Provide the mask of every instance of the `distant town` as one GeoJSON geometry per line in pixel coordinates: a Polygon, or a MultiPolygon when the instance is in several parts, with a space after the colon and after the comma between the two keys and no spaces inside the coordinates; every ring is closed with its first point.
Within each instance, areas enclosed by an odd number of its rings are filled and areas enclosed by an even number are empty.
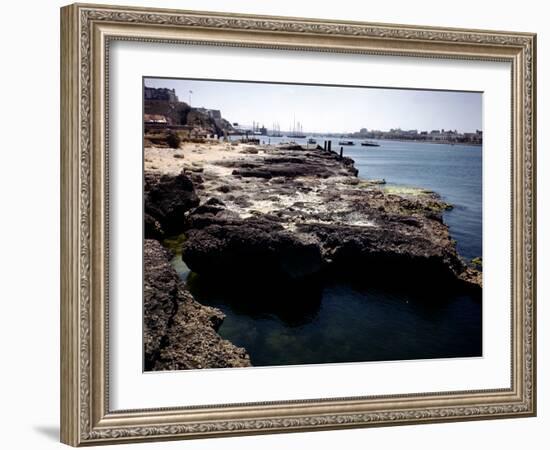
{"type": "Polygon", "coordinates": [[[343,138],[414,141],[435,143],[481,145],[483,140],[483,130],[476,130],[472,132],[462,132],[442,129],[426,130],[393,128],[387,131],[364,128],[354,132],[331,133],[315,131],[304,131],[302,122],[294,120],[287,130],[281,130],[279,123],[273,123],[270,128],[255,121],[251,124],[241,124],[237,122],[231,122],[223,118],[220,110],[211,109],[200,107],[192,107],[188,104],[179,100],[174,89],[144,87],[144,124],[147,129],[171,129],[186,134],[190,138],[228,137],[232,135],[301,138],[306,137],[321,136],[343,138]]]}
{"type": "Polygon", "coordinates": [[[456,130],[450,130],[440,129],[428,131],[421,131],[416,129],[408,130],[404,130],[400,128],[393,128],[387,131],[377,130],[370,130],[366,128],[361,128],[358,132],[341,133],[304,132],[299,124],[296,129],[290,129],[286,131],[281,131],[276,125],[270,129],[256,123],[251,126],[239,126],[238,122],[232,124],[237,127],[236,130],[237,134],[250,134],[269,136],[286,136],[291,137],[297,134],[305,136],[321,136],[341,138],[373,139],[388,140],[424,141],[438,143],[460,143],[474,145],[482,145],[483,133],[480,129],[473,132],[459,132],[456,130]]]}
{"type": "Polygon", "coordinates": [[[349,136],[353,137],[373,139],[401,140],[422,141],[445,143],[460,143],[476,145],[482,145],[483,134],[481,130],[477,130],[474,132],[461,133],[456,130],[442,130],[420,131],[415,129],[411,130],[403,130],[399,128],[391,129],[389,131],[369,130],[362,128],[359,132],[353,133],[349,136]]]}

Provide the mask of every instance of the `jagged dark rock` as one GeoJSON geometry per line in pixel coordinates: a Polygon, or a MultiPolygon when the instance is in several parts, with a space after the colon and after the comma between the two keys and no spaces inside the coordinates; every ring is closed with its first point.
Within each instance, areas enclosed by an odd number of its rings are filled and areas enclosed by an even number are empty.
{"type": "Polygon", "coordinates": [[[250,359],[245,349],[237,347],[228,341],[221,338],[216,332],[224,318],[224,314],[217,309],[199,304],[185,287],[170,264],[169,253],[155,240],[145,239],[144,244],[144,360],[145,370],[171,370],[226,367],[243,367],[250,366],[250,359]]]}
{"type": "Polygon", "coordinates": [[[164,232],[160,223],[154,217],[147,213],[144,213],[144,234],[146,238],[161,240],[165,237],[164,232]]]}
{"type": "Polygon", "coordinates": [[[201,274],[208,273],[229,276],[239,273],[245,273],[249,276],[265,279],[279,279],[283,281],[299,280],[316,274],[321,270],[322,261],[320,248],[317,243],[285,230],[281,224],[266,218],[234,219],[218,216],[214,213],[209,213],[194,217],[193,226],[197,228],[188,230],[186,240],[183,245],[182,254],[184,260],[191,270],[201,274]]]}
{"type": "Polygon", "coordinates": [[[304,224],[298,226],[298,232],[317,237],[323,252],[323,258],[334,270],[347,275],[358,276],[373,283],[388,282],[438,286],[453,284],[466,268],[458,256],[452,242],[443,234],[440,239],[426,236],[420,221],[389,220],[384,228],[368,227],[339,226],[320,224],[304,224]]]}
{"type": "Polygon", "coordinates": [[[199,204],[199,198],[195,192],[193,183],[189,177],[183,171],[176,176],[168,175],[161,175],[145,172],[144,204],[145,216],[145,238],[158,238],[168,234],[175,234],[182,231],[184,227],[185,213],[199,204]]]}

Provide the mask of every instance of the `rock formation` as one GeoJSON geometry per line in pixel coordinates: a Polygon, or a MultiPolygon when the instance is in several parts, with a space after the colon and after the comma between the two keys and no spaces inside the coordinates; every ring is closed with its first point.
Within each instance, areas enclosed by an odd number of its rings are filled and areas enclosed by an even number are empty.
{"type": "Polygon", "coordinates": [[[144,362],[145,370],[171,370],[228,367],[245,367],[250,365],[250,359],[245,349],[237,347],[228,341],[221,338],[216,332],[224,318],[224,314],[217,309],[201,305],[193,299],[170,264],[169,254],[158,241],[146,239],[144,243],[144,362]]]}
{"type": "Polygon", "coordinates": [[[190,212],[186,225],[186,238],[182,251],[183,258],[191,270],[206,276],[230,275],[238,272],[281,281],[310,277],[327,271],[358,277],[375,282],[386,280],[411,284],[480,287],[481,275],[462,261],[442,219],[442,212],[450,207],[433,192],[418,190],[399,195],[386,192],[380,184],[359,180],[352,160],[321,149],[311,150],[267,147],[261,152],[234,159],[225,159],[212,164],[231,170],[229,177],[212,176],[206,169],[197,180],[197,192],[203,204],[190,212]]]}
{"type": "Polygon", "coordinates": [[[183,230],[185,213],[191,208],[195,207],[199,204],[199,200],[194,190],[193,184],[189,177],[183,171],[179,175],[173,176],[167,174],[163,175],[147,172],[145,174],[144,191],[145,237],[159,239],[166,235],[175,234],[183,230]]]}

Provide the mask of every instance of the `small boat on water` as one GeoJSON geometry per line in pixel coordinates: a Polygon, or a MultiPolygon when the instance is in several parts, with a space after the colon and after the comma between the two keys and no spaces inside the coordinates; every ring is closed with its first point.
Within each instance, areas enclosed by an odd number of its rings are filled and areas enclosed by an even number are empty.
{"type": "Polygon", "coordinates": [[[309,138],[307,142],[309,144],[315,144],[317,143],[315,139],[311,138],[309,138]]]}
{"type": "Polygon", "coordinates": [[[354,145],[354,141],[339,141],[339,145],[347,145],[349,146],[354,145]]]}
{"type": "Polygon", "coordinates": [[[360,145],[365,146],[374,147],[378,147],[381,145],[377,143],[372,141],[364,141],[360,143],[362,144],[360,145]]]}

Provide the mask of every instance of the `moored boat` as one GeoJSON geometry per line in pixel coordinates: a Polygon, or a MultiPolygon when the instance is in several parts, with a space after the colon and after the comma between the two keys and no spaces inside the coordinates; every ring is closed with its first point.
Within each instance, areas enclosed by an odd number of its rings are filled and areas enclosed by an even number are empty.
{"type": "Polygon", "coordinates": [[[349,146],[354,145],[354,141],[350,141],[352,140],[348,141],[339,141],[339,145],[347,145],[349,146]]]}
{"type": "Polygon", "coordinates": [[[381,145],[377,143],[372,141],[364,141],[360,143],[363,146],[378,147],[381,145]]]}

